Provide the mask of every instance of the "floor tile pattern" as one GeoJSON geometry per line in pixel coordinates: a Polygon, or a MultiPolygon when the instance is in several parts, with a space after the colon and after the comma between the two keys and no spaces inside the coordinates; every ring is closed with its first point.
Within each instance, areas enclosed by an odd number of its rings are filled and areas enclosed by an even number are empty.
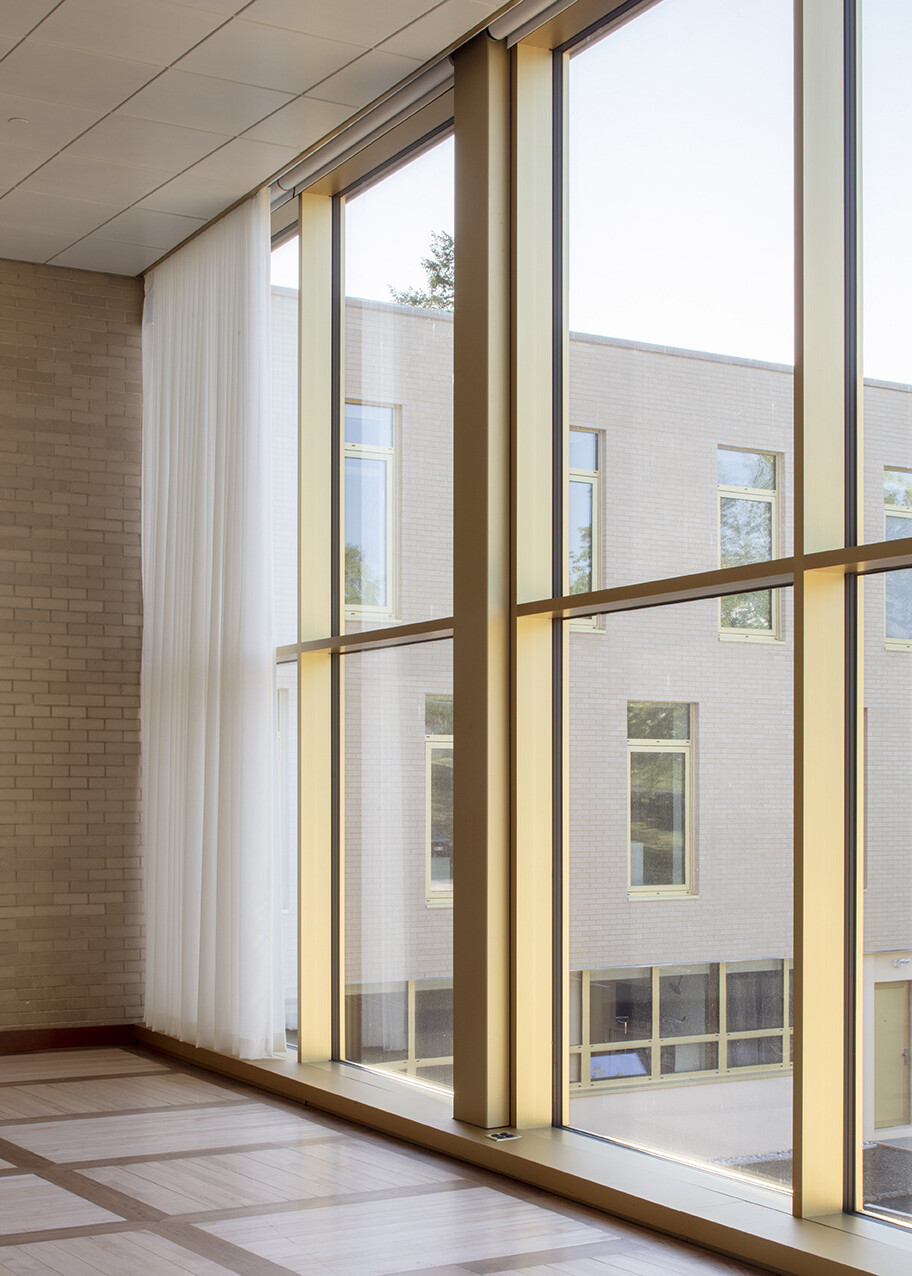
{"type": "Polygon", "coordinates": [[[57,1276],[182,1276],[227,1272],[243,1276],[462,1276],[750,1276],[753,1269],[673,1241],[317,1113],[136,1050],[85,1050],[0,1057],[0,1275],[53,1273],[57,1276]]]}

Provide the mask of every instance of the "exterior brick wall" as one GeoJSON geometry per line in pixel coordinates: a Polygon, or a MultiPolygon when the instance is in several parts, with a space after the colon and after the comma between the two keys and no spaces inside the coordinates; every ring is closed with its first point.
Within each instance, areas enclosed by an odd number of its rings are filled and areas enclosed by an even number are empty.
{"type": "Polygon", "coordinates": [[[135,1022],[141,1017],[142,937],[139,823],[139,717],[141,634],[140,489],[141,437],[141,281],[129,278],[3,260],[0,276],[0,703],[0,1029],[135,1022]]]}

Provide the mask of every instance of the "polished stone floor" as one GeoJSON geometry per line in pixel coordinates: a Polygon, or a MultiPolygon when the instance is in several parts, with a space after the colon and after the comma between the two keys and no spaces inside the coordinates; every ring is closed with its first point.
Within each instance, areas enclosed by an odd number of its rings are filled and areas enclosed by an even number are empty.
{"type": "Polygon", "coordinates": [[[101,1049],[0,1056],[0,1273],[56,1273],[62,1276],[112,1276],[231,1272],[251,1276],[293,1272],[308,1276],[388,1276],[406,1272],[438,1275],[510,1273],[520,1276],[720,1276],[754,1269],[698,1250],[333,1118],[138,1051],[101,1049]]]}

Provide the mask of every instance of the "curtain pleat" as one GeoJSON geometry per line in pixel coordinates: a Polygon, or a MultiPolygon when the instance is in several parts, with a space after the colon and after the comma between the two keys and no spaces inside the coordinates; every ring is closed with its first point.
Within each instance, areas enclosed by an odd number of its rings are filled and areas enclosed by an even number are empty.
{"type": "Polygon", "coordinates": [[[145,889],[148,928],[145,1021],[149,1027],[188,1042],[251,1059],[285,1051],[278,936],[274,926],[273,870],[274,610],[272,597],[269,384],[269,198],[264,190],[146,275],[144,326],[143,584],[144,588],[143,711],[145,889]]]}

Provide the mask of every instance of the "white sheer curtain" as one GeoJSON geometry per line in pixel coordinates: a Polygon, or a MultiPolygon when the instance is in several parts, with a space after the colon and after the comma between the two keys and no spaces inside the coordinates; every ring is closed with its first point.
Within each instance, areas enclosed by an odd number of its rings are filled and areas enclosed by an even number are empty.
{"type": "Polygon", "coordinates": [[[143,696],[144,830],[148,942],[145,1021],[149,1027],[202,1046],[253,1059],[285,1049],[272,882],[274,621],[272,596],[269,424],[269,203],[266,191],[241,206],[147,275],[144,326],[143,580],[144,586],[143,696]]]}

